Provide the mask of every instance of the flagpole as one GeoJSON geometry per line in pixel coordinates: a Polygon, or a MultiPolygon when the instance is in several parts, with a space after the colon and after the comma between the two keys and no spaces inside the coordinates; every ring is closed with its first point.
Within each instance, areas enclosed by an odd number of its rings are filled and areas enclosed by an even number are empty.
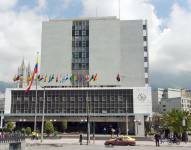
{"type": "Polygon", "coordinates": [[[36,92],[35,105],[35,115],[34,126],[34,130],[36,133],[36,126],[37,122],[36,124],[37,116],[37,77],[36,79],[36,92]]]}
{"type": "Polygon", "coordinates": [[[120,20],[120,0],[118,0],[118,6],[119,8],[118,9],[119,13],[118,11],[119,15],[118,13],[119,17],[120,20]]]}
{"type": "Polygon", "coordinates": [[[41,132],[41,144],[43,142],[43,138],[44,128],[44,118],[45,104],[45,86],[42,88],[44,88],[43,93],[44,93],[43,96],[43,106],[42,119],[41,132]]]}

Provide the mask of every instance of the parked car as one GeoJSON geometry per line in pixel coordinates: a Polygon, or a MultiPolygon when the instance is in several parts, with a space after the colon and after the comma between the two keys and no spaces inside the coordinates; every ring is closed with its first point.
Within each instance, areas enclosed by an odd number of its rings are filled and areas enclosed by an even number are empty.
{"type": "Polygon", "coordinates": [[[135,139],[128,136],[120,136],[122,137],[113,138],[115,139],[110,139],[106,141],[105,141],[104,145],[107,146],[115,146],[113,145],[120,146],[129,146],[127,145],[131,146],[135,146],[136,144],[136,140],[135,139]]]}

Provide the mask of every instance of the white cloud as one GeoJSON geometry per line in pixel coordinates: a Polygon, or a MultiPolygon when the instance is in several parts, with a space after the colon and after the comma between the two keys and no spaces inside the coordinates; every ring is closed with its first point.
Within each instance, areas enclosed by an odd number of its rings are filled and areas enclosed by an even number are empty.
{"type": "Polygon", "coordinates": [[[190,43],[191,35],[191,27],[190,29],[191,23],[191,13],[190,11],[185,9],[177,4],[173,4],[172,11],[169,18],[168,17],[167,28],[161,34],[157,40],[157,41],[153,46],[156,50],[155,56],[156,54],[156,58],[153,62],[153,70],[154,68],[156,72],[158,67],[158,71],[164,71],[178,73],[176,72],[187,71],[191,71],[191,58],[190,60],[191,52],[191,41],[190,43]]]}
{"type": "Polygon", "coordinates": [[[17,0],[0,0],[0,10],[2,11],[3,10],[4,11],[13,7],[14,7],[17,2],[17,0]]]}
{"type": "MultiPolygon", "coordinates": [[[[40,51],[41,47],[41,23],[42,21],[45,17],[39,15],[36,10],[35,8],[31,9],[30,10],[25,8],[17,12],[12,9],[0,9],[0,19],[1,17],[0,26],[0,52],[1,56],[0,63],[0,81],[4,80],[5,81],[12,81],[12,78],[15,73],[17,73],[17,68],[19,64],[20,64],[23,56],[28,64],[29,60],[32,65],[34,64],[35,55],[37,51],[40,51]]],[[[13,6],[12,2],[9,6],[9,8],[13,8],[12,7],[17,4],[15,2],[13,6]]],[[[6,6],[8,7],[8,3],[6,6]]]]}
{"type": "MultiPolygon", "coordinates": [[[[154,6],[151,4],[149,0],[121,0],[121,19],[148,19],[149,39],[150,61],[151,71],[154,72],[164,73],[168,74],[177,73],[181,71],[185,71],[189,72],[191,67],[191,41],[190,43],[191,35],[191,11],[182,7],[175,3],[172,8],[169,18],[162,19],[157,16],[155,10],[154,6]],[[165,28],[161,30],[161,26],[164,23],[166,23],[165,28]]],[[[88,15],[95,16],[96,12],[96,5],[98,9],[98,16],[109,16],[113,15],[118,16],[118,0],[82,0],[83,5],[84,7],[84,11],[83,15],[88,16],[88,15]]],[[[191,0],[187,0],[190,2],[190,9],[191,7],[191,0]]],[[[170,78],[167,75],[166,78],[170,78]]]]}

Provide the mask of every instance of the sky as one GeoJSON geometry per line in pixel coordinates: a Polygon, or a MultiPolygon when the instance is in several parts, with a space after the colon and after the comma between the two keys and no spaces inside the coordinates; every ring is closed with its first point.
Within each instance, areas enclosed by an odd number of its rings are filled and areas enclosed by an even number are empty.
{"type": "MultiPolygon", "coordinates": [[[[120,0],[120,20],[133,19],[147,19],[148,23],[150,72],[151,84],[156,87],[169,87],[178,88],[180,87],[191,88],[191,29],[191,0],[120,0]]],[[[35,54],[41,50],[41,29],[42,21],[46,21],[50,19],[56,19],[73,18],[87,16],[96,16],[96,8],[97,10],[97,16],[115,16],[119,17],[118,0],[0,0],[0,19],[1,17],[0,26],[0,81],[12,82],[12,78],[17,71],[18,66],[24,57],[26,64],[30,63],[33,67],[35,60],[35,54]]]]}

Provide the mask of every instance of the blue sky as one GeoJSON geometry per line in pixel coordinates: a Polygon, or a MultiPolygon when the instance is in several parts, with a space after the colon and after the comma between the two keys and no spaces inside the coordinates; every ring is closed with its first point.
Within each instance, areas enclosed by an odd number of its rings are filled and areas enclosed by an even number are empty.
{"type": "MultiPolygon", "coordinates": [[[[0,27],[0,81],[10,81],[17,70],[19,64],[24,56],[26,63],[30,62],[32,67],[34,60],[34,56],[41,48],[41,41],[42,21],[50,19],[55,19],[74,18],[82,16],[86,16],[95,17],[96,7],[98,8],[99,16],[111,16],[118,15],[118,0],[0,0],[0,19],[1,17],[0,27]]],[[[158,81],[158,75],[160,75],[162,85],[166,84],[169,80],[168,86],[172,83],[174,85],[187,87],[190,80],[189,74],[191,74],[191,45],[190,41],[191,37],[191,0],[121,0],[121,20],[143,19],[147,19],[148,21],[149,56],[152,81],[160,85],[155,81],[158,81]]]]}
{"type": "Polygon", "coordinates": [[[170,12],[171,12],[171,8],[174,3],[178,3],[178,4],[186,9],[190,9],[188,8],[189,4],[188,6],[188,1],[184,0],[151,0],[151,2],[154,6],[156,10],[157,15],[160,17],[164,18],[168,17],[170,12]]]}
{"type": "MultiPolygon", "coordinates": [[[[71,0],[72,2],[68,5],[70,6],[66,8],[63,3],[64,0],[47,0],[47,5],[45,9],[43,9],[41,13],[46,15],[50,18],[65,18],[76,17],[81,16],[83,8],[82,0],[71,0]]],[[[190,9],[186,6],[188,6],[188,1],[186,0],[150,0],[150,2],[155,8],[156,13],[158,16],[159,17],[164,18],[168,17],[171,11],[171,9],[174,3],[178,3],[179,5],[184,7],[186,9],[190,9]]],[[[18,2],[16,8],[18,11],[21,7],[25,6],[29,8],[32,8],[36,6],[38,2],[37,0],[18,0],[18,2]]]]}

